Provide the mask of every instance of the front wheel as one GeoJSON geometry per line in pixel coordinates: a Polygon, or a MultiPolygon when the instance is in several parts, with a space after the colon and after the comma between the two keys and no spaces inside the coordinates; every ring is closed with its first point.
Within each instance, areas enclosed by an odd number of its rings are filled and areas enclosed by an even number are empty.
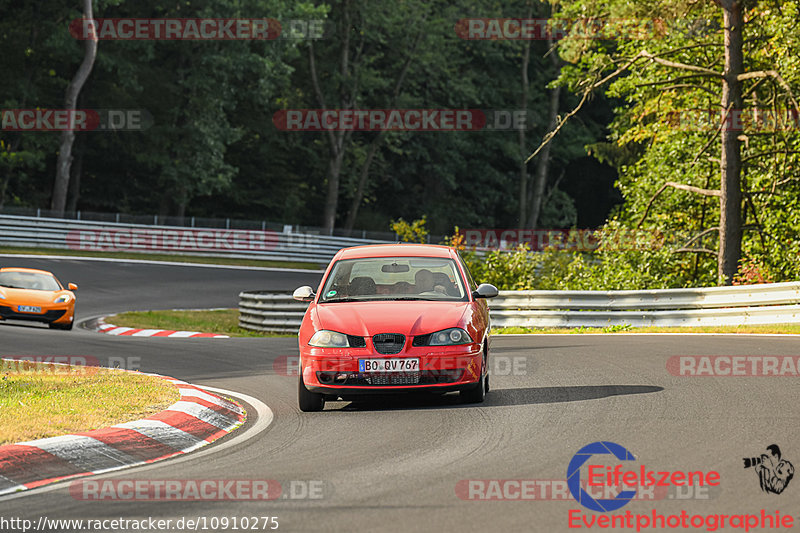
{"type": "Polygon", "coordinates": [[[489,382],[488,375],[482,376],[481,380],[472,388],[465,390],[459,392],[461,402],[466,404],[475,403],[483,403],[489,387],[489,382]]]}
{"type": "Polygon", "coordinates": [[[73,328],[73,322],[68,322],[70,323],[63,324],[49,323],[48,325],[50,329],[65,330],[72,330],[73,328]]]}
{"type": "Polygon", "coordinates": [[[298,381],[298,402],[300,410],[304,412],[316,412],[324,410],[325,399],[324,395],[311,392],[306,388],[301,375],[298,381]]]}

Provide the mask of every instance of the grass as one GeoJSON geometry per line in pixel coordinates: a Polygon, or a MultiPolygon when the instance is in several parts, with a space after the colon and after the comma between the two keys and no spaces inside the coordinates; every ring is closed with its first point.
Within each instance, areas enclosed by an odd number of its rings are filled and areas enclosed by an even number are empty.
{"type": "Polygon", "coordinates": [[[132,312],[124,313],[108,318],[108,322],[118,326],[137,328],[193,331],[222,334],[239,337],[292,336],[294,335],[249,331],[238,326],[238,309],[223,309],[221,310],[179,310],[132,312]]]}
{"type": "Polygon", "coordinates": [[[633,333],[714,333],[737,334],[800,334],[800,324],[772,324],[768,325],[717,326],[689,327],[641,327],[635,328],[629,325],[617,325],[600,328],[581,327],[573,328],[540,328],[512,327],[492,328],[492,334],[559,334],[610,333],[622,332],[633,333]]]}
{"type": "Polygon", "coordinates": [[[180,395],[176,388],[168,382],[156,377],[110,369],[4,360],[0,362],[0,444],[14,443],[96,429],[142,418],[155,414],[177,401],[180,395]]]}
{"type": "Polygon", "coordinates": [[[282,261],[199,256],[160,254],[129,252],[102,252],[62,249],[29,248],[19,247],[0,247],[0,254],[60,255],[65,256],[110,258],[117,259],[133,259],[155,261],[241,266],[307,269],[316,270],[324,267],[318,263],[314,263],[294,261],[282,261]]]}
{"type": "MultiPolygon", "coordinates": [[[[295,336],[290,334],[256,332],[243,329],[238,326],[238,309],[225,309],[221,310],[160,311],[130,312],[109,317],[108,322],[118,326],[147,329],[183,330],[223,334],[236,337],[295,336]]],[[[611,334],[620,332],[633,333],[701,333],[762,334],[800,334],[800,324],[789,324],[705,327],[645,327],[635,328],[628,324],[603,327],[549,328],[505,327],[491,329],[493,334],[596,334],[600,333],[611,334]]]]}

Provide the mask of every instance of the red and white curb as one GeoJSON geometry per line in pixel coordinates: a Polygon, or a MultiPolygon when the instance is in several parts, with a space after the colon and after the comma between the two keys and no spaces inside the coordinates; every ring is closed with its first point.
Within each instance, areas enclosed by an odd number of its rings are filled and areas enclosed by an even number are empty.
{"type": "Polygon", "coordinates": [[[112,324],[106,324],[103,319],[99,319],[94,329],[99,332],[111,335],[120,336],[145,337],[193,338],[230,338],[226,335],[187,331],[165,330],[155,329],[147,329],[123,327],[119,327],[112,324]]]}
{"type": "Polygon", "coordinates": [[[0,446],[0,496],[75,477],[97,474],[150,463],[190,452],[211,443],[242,425],[247,415],[240,405],[180,380],[148,373],[172,382],[179,390],[181,399],[163,411],[147,418],[92,431],[0,446]]]}

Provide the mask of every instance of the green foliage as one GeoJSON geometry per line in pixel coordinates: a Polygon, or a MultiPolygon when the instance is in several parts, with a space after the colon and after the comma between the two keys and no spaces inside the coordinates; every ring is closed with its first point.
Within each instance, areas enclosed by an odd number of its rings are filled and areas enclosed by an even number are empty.
{"type": "MultiPolygon", "coordinates": [[[[607,141],[588,146],[595,158],[613,164],[619,171],[618,187],[626,202],[609,221],[604,230],[634,229],[669,236],[661,245],[637,250],[601,250],[590,263],[576,256],[563,273],[563,285],[574,287],[621,288],[648,288],[716,285],[717,235],[712,229],[720,223],[719,199],[669,188],[657,195],[666,182],[676,182],[704,189],[720,189],[720,139],[713,120],[700,125],[697,118],[719,110],[722,83],[717,76],[694,75],[685,69],[640,60],[631,64],[603,90],[619,102],[607,141]]],[[[797,169],[800,162],[800,138],[796,122],[783,129],[771,130],[752,122],[743,128],[742,174],[744,230],[741,267],[737,282],[794,280],[800,278],[800,266],[795,259],[800,251],[800,218],[797,207],[800,190],[797,169]]],[[[660,18],[665,27],[652,38],[609,41],[568,38],[560,43],[561,57],[571,62],[562,71],[559,81],[574,90],[611,73],[644,51],[675,63],[698,66],[720,72],[723,59],[722,9],[712,2],[650,0],[646,2],[576,0],[562,3],[564,17],[577,17],[601,14],[610,18],[660,18]]],[[[800,40],[792,29],[796,24],[800,3],[793,1],[777,4],[769,0],[745,2],[745,71],[777,71],[786,82],[785,86],[773,79],[757,77],[744,83],[745,109],[785,113],[796,105],[792,97],[800,88],[800,40]]]]}
{"type": "MultiPolygon", "coordinates": [[[[82,161],[79,210],[260,219],[310,226],[320,225],[331,153],[327,132],[283,132],[271,122],[275,111],[321,107],[309,70],[309,40],[288,38],[271,41],[99,41],[97,60],[77,105],[90,109],[144,109],[153,117],[153,126],[144,131],[96,132],[77,135],[74,168],[82,161]]],[[[289,2],[285,0],[196,0],[185,2],[95,0],[96,18],[159,17],[184,18],[200,17],[325,19],[325,38],[313,42],[320,91],[328,107],[513,110],[520,107],[520,66],[525,43],[517,41],[466,41],[455,36],[454,21],[467,16],[501,17],[527,11],[527,0],[513,0],[500,4],[472,0],[380,2],[289,2]],[[349,45],[351,62],[342,70],[342,48],[349,45]],[[405,71],[404,81],[396,91],[398,76],[405,71]]],[[[518,136],[516,131],[487,131],[455,133],[385,132],[373,158],[355,226],[380,231],[401,216],[410,221],[428,214],[426,230],[440,235],[456,224],[466,227],[512,227],[517,224],[518,136]]],[[[10,14],[0,22],[0,71],[0,101],[3,109],[62,106],[65,90],[82,59],[83,45],[69,35],[67,21],[80,17],[79,4],[45,0],[27,4],[0,0],[0,12],[10,14]]],[[[55,170],[58,133],[0,133],[0,203],[47,208],[55,170]]],[[[536,111],[547,107],[547,86],[556,75],[543,40],[531,44],[528,142],[535,145],[547,129],[546,119],[536,111]]],[[[359,189],[361,171],[377,132],[354,132],[344,140],[338,218],[341,226],[359,189]]],[[[567,124],[551,152],[551,175],[557,176],[585,153],[583,145],[600,141],[604,125],[598,116],[567,124]]],[[[543,220],[551,226],[572,225],[577,211],[561,188],[544,207],[543,220]]],[[[534,1],[534,16],[546,16],[548,5],[534,1]]],[[[564,107],[576,98],[563,92],[564,107]]]]}
{"type": "Polygon", "coordinates": [[[426,216],[422,216],[422,218],[415,220],[410,223],[407,222],[401,218],[391,223],[391,228],[398,236],[402,242],[417,243],[427,243],[429,233],[425,226],[426,224],[426,216]]]}

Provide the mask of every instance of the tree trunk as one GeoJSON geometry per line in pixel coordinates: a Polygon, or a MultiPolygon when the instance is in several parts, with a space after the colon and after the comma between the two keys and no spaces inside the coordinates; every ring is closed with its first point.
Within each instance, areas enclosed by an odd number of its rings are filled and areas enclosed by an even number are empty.
{"type": "MultiPolygon", "coordinates": [[[[7,188],[12,175],[14,165],[9,162],[9,164],[3,176],[2,181],[0,184],[0,209],[4,208],[7,188]]],[[[6,145],[6,149],[9,154],[17,151],[21,143],[22,135],[18,133],[14,136],[14,140],[11,143],[6,145]]]]}
{"type": "Polygon", "coordinates": [[[83,140],[78,140],[77,156],[72,171],[72,175],[69,186],[69,193],[68,202],[66,210],[73,213],[77,211],[77,205],[80,198],[80,190],[82,175],[82,169],[84,157],[86,149],[86,142],[84,136],[83,140]]]}
{"type": "MultiPolygon", "coordinates": [[[[548,143],[539,154],[534,179],[532,186],[533,187],[530,205],[530,215],[528,221],[527,227],[533,229],[537,228],[542,206],[542,201],[549,171],[550,153],[552,143],[548,143]]],[[[548,131],[552,131],[558,125],[558,116],[561,87],[559,86],[551,90],[550,94],[548,131]]]]}
{"type": "MultiPolygon", "coordinates": [[[[718,274],[719,282],[726,285],[731,285],[736,274],[741,253],[742,225],[741,157],[738,133],[731,120],[724,120],[721,132],[721,163],[720,232],[718,259],[718,274]]],[[[723,9],[725,60],[723,87],[721,104],[724,113],[739,113],[743,107],[742,90],[742,82],[736,77],[743,73],[743,23],[741,0],[722,0],[723,9]]]]}
{"type": "MultiPolygon", "coordinates": [[[[518,141],[520,157],[519,174],[519,207],[518,228],[525,228],[526,219],[528,174],[527,169],[526,132],[525,128],[518,129],[518,141]]],[[[525,110],[527,119],[529,88],[528,66],[529,66],[531,41],[528,40],[523,43],[523,53],[521,69],[521,82],[522,88],[520,104],[520,109],[525,110]]],[[[532,4],[529,0],[526,18],[530,19],[532,15],[532,4]]]]}
{"type": "MultiPolygon", "coordinates": [[[[360,205],[363,198],[369,176],[369,171],[373,160],[385,135],[385,130],[381,130],[373,139],[369,146],[367,155],[360,171],[359,181],[355,196],[352,200],[351,205],[345,224],[345,229],[349,231],[353,229],[360,205]]],[[[407,53],[407,57],[396,80],[390,105],[390,108],[395,108],[405,79],[414,56],[415,51],[424,33],[424,23],[427,18],[427,13],[423,15],[418,24],[420,30],[417,34],[407,53]]]]}
{"type": "Polygon", "coordinates": [[[366,157],[361,169],[358,186],[355,195],[352,200],[350,209],[344,226],[346,230],[352,230],[354,226],[360,205],[364,195],[371,165],[375,155],[377,152],[385,132],[381,131],[375,136],[370,144],[366,157]]]}
{"type": "MultiPolygon", "coordinates": [[[[331,148],[331,158],[329,162],[328,177],[328,185],[323,214],[323,228],[326,233],[330,235],[334,229],[337,210],[339,190],[340,177],[344,154],[343,142],[337,142],[331,148]]],[[[343,140],[343,136],[337,134],[338,140],[343,140]]]]}
{"type": "MultiPolygon", "coordinates": [[[[59,216],[63,215],[65,209],[70,176],[70,169],[72,161],[72,147],[75,138],[73,116],[70,120],[70,128],[62,132],[51,203],[51,209],[59,216]]],[[[90,74],[97,54],[97,46],[96,27],[85,41],[85,51],[83,60],[78,70],[67,88],[65,102],[65,108],[68,112],[76,110],[77,97],[90,74]]],[[[83,19],[93,19],[92,0],[83,0],[83,19]]]]}

